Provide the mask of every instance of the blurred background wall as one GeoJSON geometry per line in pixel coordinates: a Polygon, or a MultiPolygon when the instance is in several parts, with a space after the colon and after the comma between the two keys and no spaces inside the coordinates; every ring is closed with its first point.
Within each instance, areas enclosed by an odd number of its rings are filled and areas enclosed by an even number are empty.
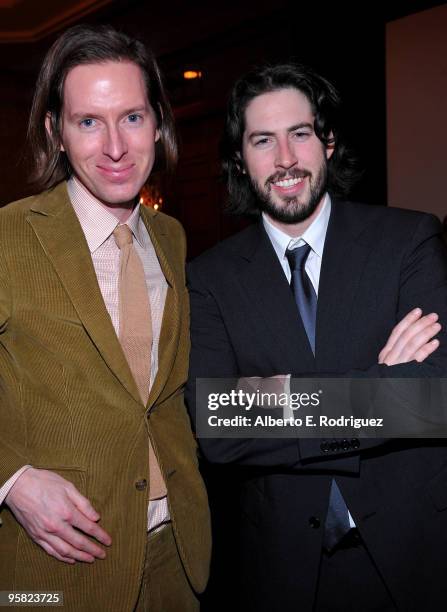
{"type": "Polygon", "coordinates": [[[447,4],[400,19],[387,24],[386,33],[387,63],[386,79],[387,89],[387,140],[388,162],[388,200],[391,205],[406,207],[417,210],[426,209],[442,218],[447,214],[446,174],[447,168],[447,4]]]}
{"type": "Polygon", "coordinates": [[[166,212],[179,218],[187,230],[190,258],[242,226],[241,222],[222,214],[225,190],[219,179],[218,143],[220,138],[227,94],[235,79],[252,66],[267,61],[294,59],[309,64],[336,84],[344,100],[347,137],[358,156],[363,175],[352,197],[371,203],[405,206],[433,212],[442,217],[447,213],[442,185],[447,120],[445,116],[447,79],[445,38],[447,5],[428,1],[396,1],[385,7],[373,2],[339,3],[233,0],[223,3],[185,2],[155,2],[143,0],[0,0],[0,205],[32,193],[27,177],[25,134],[34,83],[44,54],[62,29],[75,23],[109,23],[143,39],[153,48],[161,65],[175,113],[181,146],[179,166],[173,181],[167,184],[162,177],[154,176],[150,196],[166,212]],[[186,69],[201,71],[201,79],[185,80],[182,75],[186,69]]]}

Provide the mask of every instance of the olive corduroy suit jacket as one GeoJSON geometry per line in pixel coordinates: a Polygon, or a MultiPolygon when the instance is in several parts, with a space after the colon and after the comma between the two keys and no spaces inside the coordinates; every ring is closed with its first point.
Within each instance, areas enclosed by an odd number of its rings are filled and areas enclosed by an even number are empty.
{"type": "Polygon", "coordinates": [[[85,237],[69,200],[65,182],[50,190],[0,209],[0,486],[24,465],[52,470],[73,483],[101,515],[100,523],[113,539],[105,560],[69,565],[52,558],[33,542],[5,505],[0,506],[0,590],[63,591],[66,610],[132,610],[138,596],[146,548],[147,512],[149,492],[141,483],[148,480],[148,439],[152,441],[167,486],[170,511],[178,549],[193,589],[200,592],[206,584],[210,549],[209,520],[206,494],[197,466],[196,447],[183,401],[183,386],[187,373],[189,345],[189,310],[184,278],[185,239],[182,228],[174,219],[153,210],[140,210],[168,284],[159,348],[159,369],[146,407],[141,402],[136,386],[103,301],[85,237]]]}

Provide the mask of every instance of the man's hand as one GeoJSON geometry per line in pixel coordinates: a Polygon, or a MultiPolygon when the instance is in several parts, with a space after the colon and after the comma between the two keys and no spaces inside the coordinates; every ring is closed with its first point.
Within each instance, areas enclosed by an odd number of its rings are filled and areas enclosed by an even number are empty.
{"type": "Polygon", "coordinates": [[[379,364],[394,365],[413,361],[422,362],[439,347],[439,341],[433,337],[438,334],[442,327],[438,322],[438,315],[434,313],[423,316],[421,309],[416,308],[405,316],[394,328],[384,347],[381,351],[378,358],[379,364]]]}
{"type": "Polygon", "coordinates": [[[61,561],[72,564],[78,561],[92,563],[96,558],[105,559],[105,551],[87,536],[91,537],[107,546],[111,544],[111,538],[97,523],[100,517],[86,498],[80,494],[73,484],[55,473],[48,470],[29,468],[17,480],[5,500],[17,520],[27,532],[29,536],[49,554],[61,561]]]}

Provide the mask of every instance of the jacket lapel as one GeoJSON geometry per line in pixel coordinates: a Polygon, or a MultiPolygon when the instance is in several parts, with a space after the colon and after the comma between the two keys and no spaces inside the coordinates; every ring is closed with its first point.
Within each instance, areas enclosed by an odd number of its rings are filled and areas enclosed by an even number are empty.
{"type": "Polygon", "coordinates": [[[61,281],[87,333],[110,369],[135,400],[140,402],[138,390],[129,368],[102,297],[97,280],[90,253],[81,227],[69,199],[65,183],[61,183],[56,188],[37,197],[30,210],[28,220],[61,281]]]}
{"type": "MultiPolygon", "coordinates": [[[[261,355],[271,355],[272,360],[269,366],[279,373],[314,371],[315,365],[314,357],[291,290],[272,245],[261,223],[251,227],[245,237],[243,249],[240,253],[247,264],[239,270],[239,278],[241,285],[245,290],[253,307],[253,316],[259,319],[258,328],[266,331],[258,341],[264,344],[265,348],[261,355]]],[[[269,376],[271,372],[263,374],[269,376]]]]}
{"type": "Polygon", "coordinates": [[[180,328],[180,309],[179,288],[174,271],[170,262],[169,254],[173,251],[172,239],[168,234],[157,213],[149,209],[141,207],[141,216],[149,234],[162,270],[168,284],[158,350],[159,356],[157,374],[151,388],[147,406],[152,407],[159,397],[166,385],[173,365],[176,353],[180,328]]]}
{"type": "Polygon", "coordinates": [[[320,278],[318,299],[316,341],[316,359],[318,371],[326,372],[343,371],[344,367],[343,363],[347,355],[347,345],[350,339],[350,320],[357,316],[355,312],[355,302],[363,272],[373,245],[371,238],[372,232],[364,232],[365,222],[360,215],[355,214],[355,206],[334,201],[332,205],[331,215],[325,242],[320,278]]]}

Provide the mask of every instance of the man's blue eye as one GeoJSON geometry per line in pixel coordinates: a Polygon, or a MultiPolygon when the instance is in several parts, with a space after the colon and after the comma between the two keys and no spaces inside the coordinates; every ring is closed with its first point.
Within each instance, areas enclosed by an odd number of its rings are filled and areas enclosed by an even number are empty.
{"type": "Polygon", "coordinates": [[[128,116],[128,120],[131,122],[137,122],[141,117],[140,115],[136,114],[132,114],[128,116]]]}
{"type": "Polygon", "coordinates": [[[86,118],[81,121],[80,124],[85,127],[91,127],[95,124],[95,120],[90,118],[86,118]]]}

